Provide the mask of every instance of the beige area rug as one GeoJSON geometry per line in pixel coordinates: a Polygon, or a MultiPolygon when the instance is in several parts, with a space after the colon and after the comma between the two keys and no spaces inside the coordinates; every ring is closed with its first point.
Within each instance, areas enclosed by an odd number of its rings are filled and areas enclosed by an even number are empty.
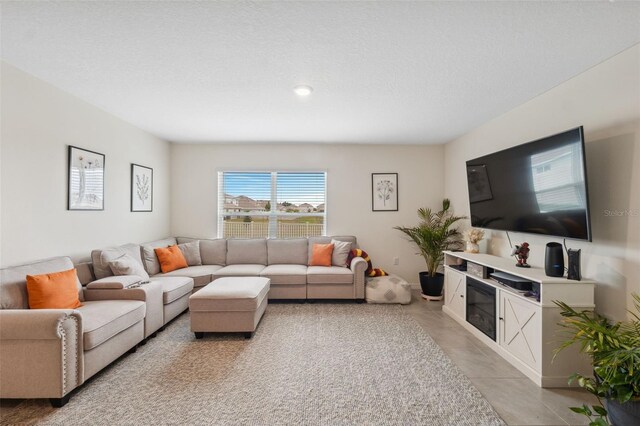
{"type": "Polygon", "coordinates": [[[80,389],[65,407],[53,410],[45,400],[26,400],[12,408],[2,408],[2,423],[7,424],[111,425],[203,424],[218,425],[498,425],[504,424],[489,404],[417,323],[397,305],[317,304],[270,304],[253,339],[245,340],[239,335],[207,335],[201,340],[195,340],[189,329],[189,314],[183,315],[134,354],[123,357],[80,389]]]}

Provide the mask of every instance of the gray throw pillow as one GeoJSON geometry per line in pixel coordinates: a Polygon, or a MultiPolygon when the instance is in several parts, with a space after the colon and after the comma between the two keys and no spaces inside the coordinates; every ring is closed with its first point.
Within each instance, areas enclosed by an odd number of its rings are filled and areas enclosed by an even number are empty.
{"type": "Polygon", "coordinates": [[[351,248],[351,242],[344,242],[332,239],[330,243],[334,245],[334,249],[332,255],[332,265],[334,266],[347,267],[347,261],[351,248]]]}
{"type": "Polygon", "coordinates": [[[178,248],[180,249],[186,260],[189,266],[195,266],[202,265],[202,262],[200,252],[200,242],[201,241],[197,240],[192,242],[186,243],[178,244],[178,248]]]}
{"type": "Polygon", "coordinates": [[[150,278],[148,274],[145,270],[142,264],[132,256],[128,254],[124,254],[116,259],[108,263],[108,264],[114,275],[118,276],[125,275],[135,275],[140,277],[144,281],[148,281],[150,278]]]}

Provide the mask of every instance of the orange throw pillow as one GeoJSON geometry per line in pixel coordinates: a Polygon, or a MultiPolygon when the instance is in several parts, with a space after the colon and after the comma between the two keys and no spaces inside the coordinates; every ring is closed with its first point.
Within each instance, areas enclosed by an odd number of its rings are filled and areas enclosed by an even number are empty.
{"type": "Polygon", "coordinates": [[[334,244],[314,244],[312,250],[312,255],[311,259],[310,266],[332,266],[332,255],[334,247],[334,244]]]}
{"type": "Polygon", "coordinates": [[[74,309],[82,306],[79,299],[79,293],[77,285],[77,277],[76,268],[65,271],[38,275],[26,275],[26,281],[29,307],[32,309],[74,309]]]}
{"type": "Polygon", "coordinates": [[[188,266],[187,262],[181,250],[177,245],[173,245],[166,248],[158,248],[154,249],[160,263],[161,272],[165,273],[184,268],[188,266]]]}

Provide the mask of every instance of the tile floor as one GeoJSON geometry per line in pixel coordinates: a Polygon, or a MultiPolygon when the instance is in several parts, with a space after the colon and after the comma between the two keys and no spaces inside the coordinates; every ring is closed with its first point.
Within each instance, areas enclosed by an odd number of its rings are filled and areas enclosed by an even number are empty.
{"type": "Polygon", "coordinates": [[[418,321],[424,329],[472,382],[506,422],[510,425],[588,425],[588,419],[569,410],[568,406],[579,406],[585,403],[591,404],[597,402],[596,398],[581,389],[566,388],[548,389],[540,388],[490,348],[476,338],[452,319],[442,312],[442,302],[427,302],[420,297],[418,291],[414,291],[412,304],[404,306],[418,321]]]}

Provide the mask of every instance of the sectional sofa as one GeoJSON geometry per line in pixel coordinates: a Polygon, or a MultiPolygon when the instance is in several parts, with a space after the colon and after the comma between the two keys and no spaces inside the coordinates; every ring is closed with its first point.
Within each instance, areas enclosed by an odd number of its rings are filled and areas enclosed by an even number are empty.
{"type": "Polygon", "coordinates": [[[69,257],[60,257],[4,269],[0,274],[0,398],[50,398],[53,406],[62,406],[68,401],[72,391],[123,354],[133,351],[175,317],[187,309],[189,295],[218,278],[225,277],[259,276],[271,279],[269,299],[351,299],[361,301],[365,298],[365,271],[368,263],[360,257],[354,257],[349,266],[309,266],[313,244],[327,244],[333,239],[350,243],[352,248],[357,248],[356,238],[351,236],[336,236],[293,239],[217,239],[169,238],[139,245],[133,244],[92,250],[90,263],[73,264],[69,257]],[[75,267],[78,272],[78,296],[83,305],[76,309],[29,309],[25,276],[69,270],[75,267]],[[199,263],[163,274],[153,248],[196,242],[199,252],[199,263]],[[151,278],[145,285],[128,286],[140,279],[134,276],[115,276],[108,263],[126,254],[140,262],[151,278]]]}

